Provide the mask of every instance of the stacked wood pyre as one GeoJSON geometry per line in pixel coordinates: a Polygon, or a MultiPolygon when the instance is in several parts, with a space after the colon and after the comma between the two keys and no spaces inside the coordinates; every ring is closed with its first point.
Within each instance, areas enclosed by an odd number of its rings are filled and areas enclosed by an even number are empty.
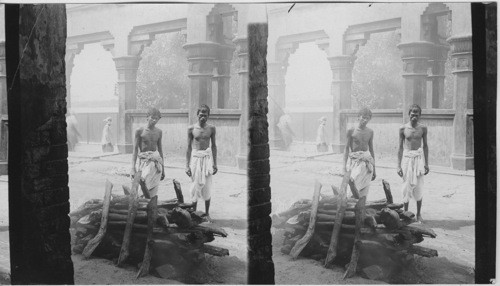
{"type": "Polygon", "coordinates": [[[206,223],[205,214],[199,211],[194,211],[193,204],[184,204],[179,182],[174,179],[174,187],[178,198],[166,201],[158,201],[157,196],[150,198],[139,197],[137,191],[140,184],[140,174],[136,174],[132,187],[123,186],[124,195],[112,194],[113,185],[107,180],[104,199],[93,199],[86,202],[76,210],[70,213],[73,252],[87,257],[96,256],[114,260],[118,267],[126,263],[140,266],[137,278],[146,275],[153,269],[159,276],[166,278],[175,278],[173,272],[180,275],[203,261],[206,253],[218,256],[227,256],[230,252],[226,249],[205,244],[214,240],[215,236],[226,237],[226,232],[212,223],[206,223]]]}
{"type": "Polygon", "coordinates": [[[438,256],[437,251],[417,245],[427,237],[436,238],[433,230],[415,222],[415,214],[402,210],[403,204],[393,203],[389,183],[383,180],[383,186],[387,199],[366,202],[366,196],[359,199],[352,197],[347,199],[346,190],[349,180],[350,173],[346,173],[340,191],[334,186],[327,187],[333,192],[333,196],[321,196],[320,192],[325,186],[316,181],[314,195],[312,200],[301,200],[294,203],[291,208],[273,216],[273,226],[284,229],[284,242],[280,252],[291,255],[294,259],[300,256],[320,260],[326,268],[335,264],[346,267],[344,278],[351,277],[358,271],[369,279],[380,280],[387,280],[412,262],[414,254],[427,257],[438,256]]]}

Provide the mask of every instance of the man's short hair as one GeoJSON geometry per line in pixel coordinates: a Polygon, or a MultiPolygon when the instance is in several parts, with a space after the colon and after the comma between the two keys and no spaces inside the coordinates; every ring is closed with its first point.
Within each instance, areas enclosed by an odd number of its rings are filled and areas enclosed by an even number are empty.
{"type": "Polygon", "coordinates": [[[362,108],[358,111],[358,116],[367,116],[371,118],[372,117],[372,113],[370,109],[366,107],[362,108]]]}
{"type": "Polygon", "coordinates": [[[148,117],[156,117],[161,118],[161,114],[159,110],[157,108],[153,107],[152,107],[148,109],[147,114],[148,117]]]}
{"type": "Polygon", "coordinates": [[[421,107],[417,104],[413,104],[409,107],[408,112],[409,115],[411,111],[411,110],[415,108],[417,108],[419,111],[419,115],[421,115],[422,111],[421,107]]]}
{"type": "Polygon", "coordinates": [[[204,104],[200,106],[197,111],[197,116],[202,110],[206,110],[208,115],[210,115],[210,109],[208,105],[204,104]]]}

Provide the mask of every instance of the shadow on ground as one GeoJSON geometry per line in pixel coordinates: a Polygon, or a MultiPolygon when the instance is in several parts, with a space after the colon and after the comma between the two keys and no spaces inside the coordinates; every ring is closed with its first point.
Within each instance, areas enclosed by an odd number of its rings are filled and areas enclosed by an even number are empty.
{"type": "Polygon", "coordinates": [[[474,269],[452,262],[444,257],[427,258],[423,257],[416,257],[414,263],[409,268],[404,270],[393,278],[390,282],[394,284],[474,284],[475,282],[474,269]]]}

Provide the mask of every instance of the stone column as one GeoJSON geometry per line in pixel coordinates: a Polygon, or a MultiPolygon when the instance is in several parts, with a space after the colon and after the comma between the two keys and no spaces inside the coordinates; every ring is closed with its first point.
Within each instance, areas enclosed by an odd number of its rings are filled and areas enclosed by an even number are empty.
{"type": "Polygon", "coordinates": [[[248,28],[249,56],[249,130],[250,134],[249,138],[251,146],[248,157],[248,246],[248,284],[274,284],[274,264],[272,258],[272,238],[270,230],[271,226],[271,211],[270,166],[269,160],[270,152],[269,145],[267,116],[268,112],[267,103],[267,88],[266,61],[268,29],[267,24],[250,24],[248,28]]]}
{"type": "Polygon", "coordinates": [[[214,77],[217,82],[217,106],[213,106],[222,109],[227,108],[230,94],[230,73],[231,63],[235,47],[230,45],[224,45],[220,44],[217,53],[217,57],[214,63],[216,67],[217,73],[214,77]]]}
{"type": "Polygon", "coordinates": [[[7,165],[8,157],[8,122],[7,93],[6,70],[5,46],[5,42],[0,42],[0,175],[8,175],[8,163],[7,165]]]}
{"type": "Polygon", "coordinates": [[[346,126],[344,117],[342,117],[340,111],[344,109],[351,109],[351,96],[352,74],[352,70],[354,63],[355,57],[343,55],[341,56],[336,56],[328,58],[332,72],[332,78],[331,93],[333,97],[333,120],[332,125],[333,129],[332,134],[332,151],[336,153],[340,153],[344,151],[346,140],[345,136],[346,134],[346,126]]]}
{"type": "Polygon", "coordinates": [[[67,31],[66,12],[65,5],[58,4],[18,5],[5,5],[5,20],[16,33],[6,33],[7,52],[8,108],[10,121],[9,156],[9,214],[11,281],[12,285],[49,284],[74,284],[74,271],[71,256],[70,219],[68,215],[70,211],[68,179],[68,153],[65,116],[66,108],[65,67],[64,63],[67,31]]]}
{"type": "Polygon", "coordinates": [[[118,141],[117,145],[120,153],[132,153],[133,149],[132,126],[131,118],[124,113],[127,110],[136,108],[136,95],[137,73],[139,62],[139,57],[135,56],[125,56],[114,58],[114,60],[118,75],[117,85],[118,84],[119,105],[118,112],[118,118],[117,122],[118,126],[118,141]]]}
{"type": "Polygon", "coordinates": [[[248,146],[249,142],[248,125],[249,106],[248,103],[248,42],[247,38],[238,38],[234,40],[237,47],[238,55],[238,70],[240,91],[239,98],[239,109],[241,110],[241,114],[239,122],[240,139],[239,144],[239,151],[237,156],[237,160],[239,169],[246,169],[247,167],[248,146]]]}
{"type": "Polygon", "coordinates": [[[188,72],[188,77],[190,78],[189,111],[189,124],[193,124],[197,121],[196,112],[201,104],[206,104],[211,108],[215,108],[212,105],[212,86],[214,63],[217,55],[217,51],[219,44],[211,42],[200,42],[198,43],[185,44],[184,47],[188,54],[188,61],[189,65],[188,72]]]}
{"type": "Polygon", "coordinates": [[[284,114],[285,102],[285,77],[287,66],[282,63],[268,63],[267,68],[268,88],[269,94],[269,98],[268,102],[269,108],[268,118],[269,126],[269,139],[271,148],[280,148],[282,140],[280,136],[276,126],[278,122],[280,117],[284,114]]]}
{"type": "Polygon", "coordinates": [[[451,157],[452,167],[455,169],[466,170],[474,168],[473,131],[473,123],[472,119],[473,115],[473,74],[472,51],[472,35],[467,36],[453,37],[447,39],[451,46],[452,68],[452,72],[454,76],[454,102],[455,116],[453,125],[454,127],[454,138],[453,151],[451,157]]]}
{"type": "Polygon", "coordinates": [[[432,58],[429,61],[431,74],[428,77],[432,84],[431,100],[430,104],[432,108],[438,109],[443,107],[444,99],[444,91],[445,69],[445,65],[447,58],[449,47],[444,45],[435,45],[432,58]]]}
{"type": "Polygon", "coordinates": [[[432,55],[435,45],[429,42],[421,41],[420,42],[402,43],[397,46],[402,50],[403,70],[403,77],[405,81],[403,103],[403,122],[407,122],[409,120],[407,110],[410,105],[417,104],[422,108],[426,108],[427,86],[427,72],[429,64],[428,62],[432,55]]]}

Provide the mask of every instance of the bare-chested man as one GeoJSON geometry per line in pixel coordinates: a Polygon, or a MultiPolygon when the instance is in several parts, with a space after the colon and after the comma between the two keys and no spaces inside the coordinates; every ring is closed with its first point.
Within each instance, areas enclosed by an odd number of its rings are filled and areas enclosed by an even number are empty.
{"type": "Polygon", "coordinates": [[[417,221],[422,223],[421,208],[423,195],[424,177],[429,172],[428,161],[427,127],[419,122],[421,114],[421,107],[415,104],[409,107],[409,117],[410,121],[404,125],[399,130],[399,136],[398,167],[397,172],[404,180],[402,189],[404,206],[405,211],[407,211],[410,198],[416,199],[417,204],[417,221]]]}
{"type": "Polygon", "coordinates": [[[208,220],[210,221],[209,211],[211,198],[212,178],[217,172],[217,157],[216,134],[216,127],[207,123],[210,113],[210,108],[206,105],[201,105],[197,112],[198,122],[188,127],[188,146],[186,156],[187,161],[186,168],[186,173],[193,181],[190,191],[191,195],[191,199],[194,204],[194,209],[196,210],[197,201],[201,198],[205,201],[205,210],[208,220]]]}
{"type": "Polygon", "coordinates": [[[146,126],[138,128],[135,132],[134,143],[134,148],[132,158],[132,166],[130,174],[133,179],[137,170],[138,171],[142,171],[141,178],[141,184],[145,184],[151,198],[157,195],[159,183],[165,177],[163,160],[162,143],[162,132],[159,128],[155,127],[156,123],[160,120],[161,114],[157,108],[149,108],[147,115],[147,121],[146,126]],[[138,170],[136,168],[137,158],[139,158],[139,163],[138,170]]]}
{"type": "Polygon", "coordinates": [[[368,108],[361,108],[358,113],[358,126],[351,128],[347,131],[347,141],[344,154],[344,174],[347,170],[351,170],[351,179],[349,184],[354,197],[359,198],[367,195],[371,181],[375,179],[376,177],[373,143],[374,134],[373,130],[367,127],[368,122],[371,120],[372,114],[368,108]]]}

